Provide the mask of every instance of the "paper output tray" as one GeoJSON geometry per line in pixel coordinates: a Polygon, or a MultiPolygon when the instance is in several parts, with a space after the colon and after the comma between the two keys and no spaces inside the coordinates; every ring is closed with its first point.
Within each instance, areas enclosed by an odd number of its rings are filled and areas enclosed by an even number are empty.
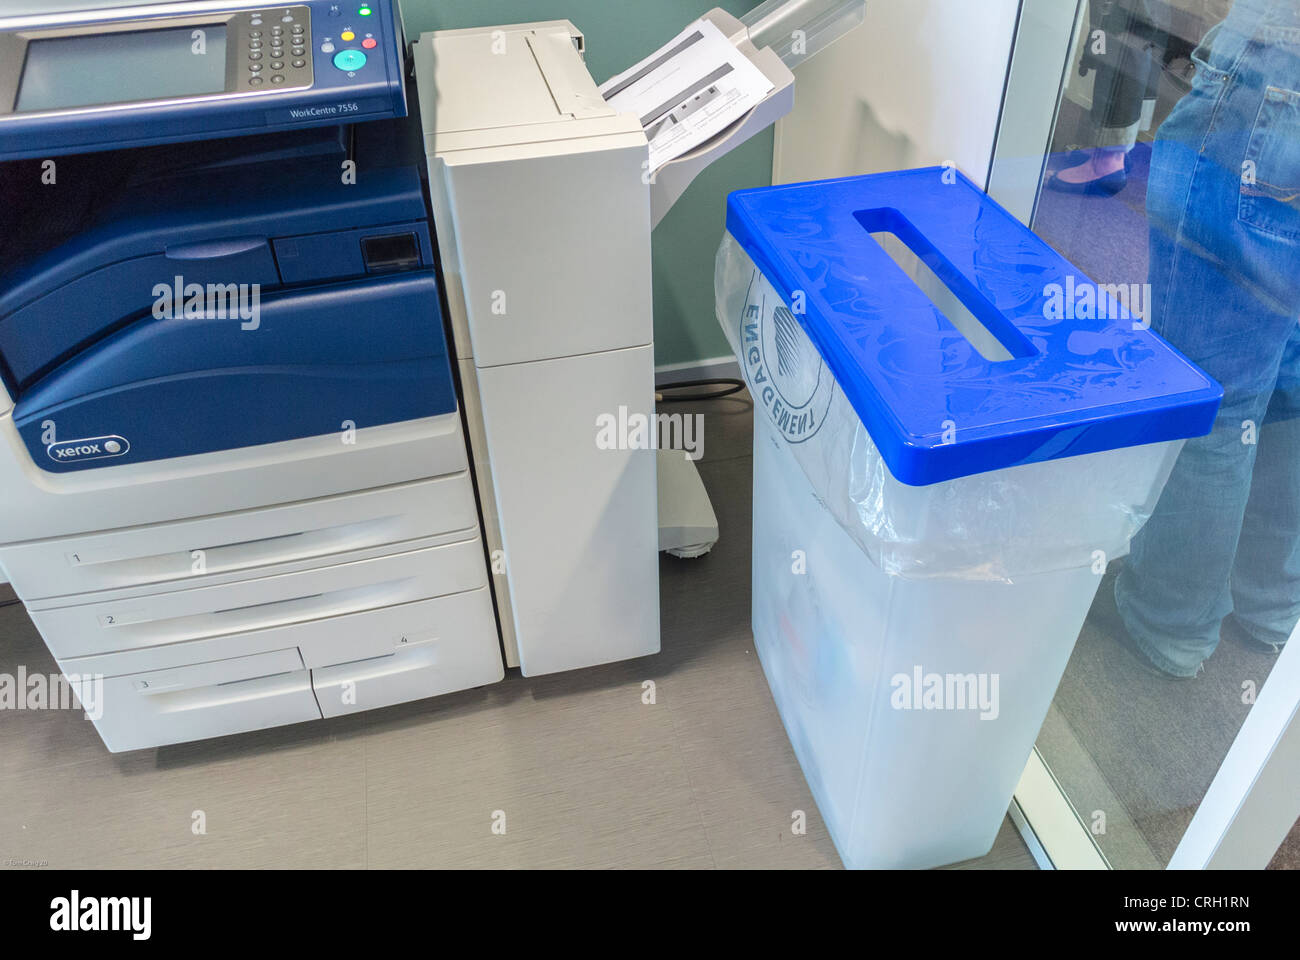
{"type": "Polygon", "coordinates": [[[772,48],[757,49],[751,42],[745,24],[720,8],[714,8],[701,17],[715,24],[731,42],[761,70],[774,87],[769,96],[724,130],[691,151],[666,163],[655,171],[651,187],[651,225],[656,227],[699,173],[719,158],[745,142],[791,110],[794,103],[794,75],[772,48]]]}

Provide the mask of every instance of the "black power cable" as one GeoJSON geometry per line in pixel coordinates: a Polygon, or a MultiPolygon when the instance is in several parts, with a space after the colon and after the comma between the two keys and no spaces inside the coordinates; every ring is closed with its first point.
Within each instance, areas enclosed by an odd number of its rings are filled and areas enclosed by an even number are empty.
{"type": "Polygon", "coordinates": [[[736,394],[746,388],[744,381],[734,378],[706,378],[656,385],[656,402],[664,403],[700,401],[718,399],[736,394]],[[680,395],[670,394],[669,391],[702,386],[725,386],[720,390],[680,395]]]}

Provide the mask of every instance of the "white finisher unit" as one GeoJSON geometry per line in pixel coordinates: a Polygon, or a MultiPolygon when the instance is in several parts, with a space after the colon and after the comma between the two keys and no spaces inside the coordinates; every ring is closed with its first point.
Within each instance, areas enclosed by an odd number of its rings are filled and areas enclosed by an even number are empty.
{"type": "Polygon", "coordinates": [[[568,21],[427,33],[413,47],[430,178],[430,190],[473,456],[494,567],[494,584],[508,662],[530,677],[659,652],[656,457],[654,449],[603,449],[597,445],[598,418],[654,414],[650,193],[645,176],[648,145],[637,117],[615,113],[602,99],[581,58],[582,36],[568,21]]]}

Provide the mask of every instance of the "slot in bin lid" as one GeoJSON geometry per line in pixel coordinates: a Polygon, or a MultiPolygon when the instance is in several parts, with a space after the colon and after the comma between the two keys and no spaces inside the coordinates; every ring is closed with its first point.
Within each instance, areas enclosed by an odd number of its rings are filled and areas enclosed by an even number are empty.
{"type": "Polygon", "coordinates": [[[996,469],[1209,433],[1222,395],[1221,387],[1168,343],[1133,318],[1111,288],[1095,284],[977,187],[951,168],[937,167],[736,191],[729,196],[726,227],[792,309],[897,479],[909,485],[924,485],[996,469]],[[1009,354],[1009,359],[986,360],[870,234],[891,232],[926,264],[1009,354]]]}

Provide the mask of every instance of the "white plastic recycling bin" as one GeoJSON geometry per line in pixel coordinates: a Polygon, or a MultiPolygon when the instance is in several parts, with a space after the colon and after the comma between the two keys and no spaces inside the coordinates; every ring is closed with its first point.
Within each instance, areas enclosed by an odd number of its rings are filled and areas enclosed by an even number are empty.
{"type": "Polygon", "coordinates": [[[754,399],[753,632],[763,669],[803,772],[845,865],[860,868],[926,868],[984,855],[993,843],[1103,573],[1149,516],[1185,438],[1208,433],[1221,397],[1220,387],[964,178],[944,167],[743,191],[732,194],[716,274],[717,311],[754,399]],[[910,274],[885,251],[892,246],[916,258],[910,274]]]}

